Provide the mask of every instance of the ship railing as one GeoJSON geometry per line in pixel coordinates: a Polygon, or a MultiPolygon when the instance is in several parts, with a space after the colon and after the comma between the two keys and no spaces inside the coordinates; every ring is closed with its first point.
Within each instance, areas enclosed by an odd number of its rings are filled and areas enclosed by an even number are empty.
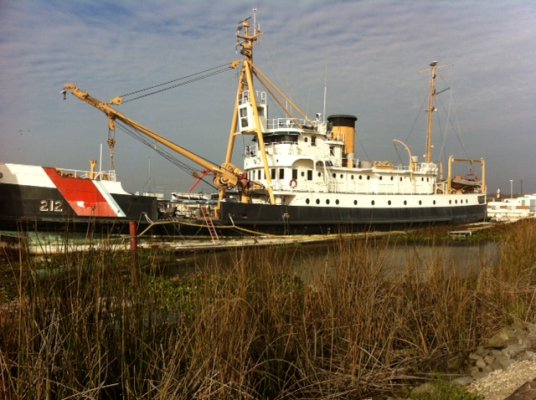
{"type": "Polygon", "coordinates": [[[95,171],[92,173],[91,171],[74,169],[56,168],[57,172],[64,177],[81,178],[88,179],[101,180],[116,181],[117,178],[115,170],[109,170],[95,171]]]}
{"type": "Polygon", "coordinates": [[[273,119],[267,120],[267,128],[269,129],[292,128],[300,128],[300,126],[304,126],[307,125],[305,120],[301,119],[285,118],[277,118],[273,119]],[[301,124],[299,126],[296,122],[296,121],[301,124]]]}

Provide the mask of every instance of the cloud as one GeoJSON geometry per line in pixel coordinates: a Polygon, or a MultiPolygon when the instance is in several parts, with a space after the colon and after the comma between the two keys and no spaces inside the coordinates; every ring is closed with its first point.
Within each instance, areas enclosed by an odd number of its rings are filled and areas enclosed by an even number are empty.
{"type": "MultiPolygon", "coordinates": [[[[454,67],[443,70],[440,84],[451,87],[451,93],[443,99],[447,109],[456,109],[464,141],[473,157],[489,156],[490,178],[495,186],[508,184],[509,177],[524,174],[536,144],[534,112],[531,105],[536,103],[535,78],[536,6],[530,1],[489,2],[478,0],[464,2],[376,1],[298,1],[290,3],[282,0],[256,3],[260,25],[265,34],[256,49],[255,62],[311,115],[322,110],[324,81],[328,86],[328,113],[353,113],[359,117],[358,132],[371,157],[385,159],[395,156],[391,139],[408,137],[416,154],[422,153],[424,125],[415,119],[420,114],[427,87],[427,74],[417,72],[434,59],[454,67]],[[448,105],[452,94],[458,106],[448,105]]],[[[1,159],[6,161],[69,166],[94,156],[95,150],[106,138],[106,117],[73,99],[64,104],[58,91],[70,80],[102,100],[237,59],[234,49],[236,23],[251,12],[252,3],[238,0],[173,2],[85,1],[67,2],[55,0],[47,2],[1,2],[0,10],[0,118],[2,125],[1,159]]],[[[229,73],[123,106],[122,111],[215,161],[222,162],[225,152],[237,75],[229,73]]],[[[145,164],[148,158],[159,158],[132,139],[121,136],[118,156],[127,186],[136,191],[147,180],[145,164]]],[[[192,180],[164,162],[151,162],[162,185],[177,185],[184,191],[192,180]]],[[[525,176],[524,187],[536,192],[536,177],[525,176]]]]}

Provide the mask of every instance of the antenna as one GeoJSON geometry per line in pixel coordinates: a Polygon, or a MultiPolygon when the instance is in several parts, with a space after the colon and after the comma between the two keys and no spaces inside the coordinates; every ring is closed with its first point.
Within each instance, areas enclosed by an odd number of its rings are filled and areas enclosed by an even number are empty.
{"type": "Polygon", "coordinates": [[[253,25],[254,31],[256,31],[258,27],[257,26],[256,17],[257,9],[255,8],[252,9],[253,19],[253,25]]]}
{"type": "Polygon", "coordinates": [[[323,108],[323,122],[327,121],[326,120],[326,110],[327,92],[327,65],[325,68],[324,85],[324,89],[323,108]]]}

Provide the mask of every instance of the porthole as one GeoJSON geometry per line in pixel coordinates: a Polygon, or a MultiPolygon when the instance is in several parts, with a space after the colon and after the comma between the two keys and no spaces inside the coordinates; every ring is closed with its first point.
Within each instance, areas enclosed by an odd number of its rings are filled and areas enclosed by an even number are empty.
{"type": "Polygon", "coordinates": [[[458,200],[455,200],[455,204],[458,204],[458,200]]]}
{"type": "Polygon", "coordinates": [[[338,204],[339,206],[339,201],[337,198],[335,202],[337,206],[338,204]]]}
{"type": "Polygon", "coordinates": [[[391,205],[391,200],[388,200],[388,205],[391,205]]]}
{"type": "Polygon", "coordinates": [[[379,180],[382,180],[384,178],[381,176],[380,175],[379,180]]]}
{"type": "Polygon", "coordinates": [[[399,180],[401,181],[399,182],[402,182],[403,178],[401,176],[399,180]]]}
{"type": "Polygon", "coordinates": [[[367,180],[370,180],[370,176],[368,174],[367,176],[367,180]]]}
{"type": "Polygon", "coordinates": [[[359,175],[359,180],[363,179],[362,178],[362,175],[359,175]]]}
{"type": "Polygon", "coordinates": [[[452,204],[452,200],[449,200],[449,204],[452,204]]]}
{"type": "Polygon", "coordinates": [[[390,180],[393,181],[394,179],[393,175],[392,177],[391,175],[390,180]]]}
{"type": "Polygon", "coordinates": [[[406,205],[407,205],[407,200],[404,200],[403,204],[406,205]]]}
{"type": "Polygon", "coordinates": [[[336,174],[334,172],[332,175],[333,178],[336,178],[336,174]]]}
{"type": "Polygon", "coordinates": [[[419,200],[419,205],[422,205],[422,200],[419,200]]]}
{"type": "Polygon", "coordinates": [[[354,180],[354,175],[351,175],[351,180],[354,180]]]}
{"type": "Polygon", "coordinates": [[[421,181],[424,181],[424,179],[425,178],[421,177],[421,181]]]}
{"type": "Polygon", "coordinates": [[[320,200],[318,199],[316,199],[316,204],[320,204],[320,200]]]}
{"type": "Polygon", "coordinates": [[[371,205],[375,205],[375,201],[373,199],[371,202],[371,205]]]}
{"type": "Polygon", "coordinates": [[[343,174],[340,174],[340,178],[343,179],[343,174]]]}
{"type": "Polygon", "coordinates": [[[353,203],[355,204],[353,205],[355,205],[359,204],[358,203],[357,199],[356,201],[355,199],[353,203]]]}
{"type": "Polygon", "coordinates": [[[318,172],[318,177],[321,177],[322,175],[322,173],[320,172],[318,172]]]}
{"type": "Polygon", "coordinates": [[[436,200],[433,200],[433,205],[436,205],[436,200]]]}
{"type": "Polygon", "coordinates": [[[307,198],[305,202],[307,203],[305,204],[310,204],[310,199],[307,198]]]}
{"type": "Polygon", "coordinates": [[[325,199],[327,200],[325,201],[328,206],[330,204],[330,200],[329,199],[325,199]]]}

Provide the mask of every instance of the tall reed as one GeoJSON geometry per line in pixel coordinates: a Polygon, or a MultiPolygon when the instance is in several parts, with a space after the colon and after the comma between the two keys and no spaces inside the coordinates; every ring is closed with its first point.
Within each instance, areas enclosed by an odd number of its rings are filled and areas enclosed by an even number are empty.
{"type": "Polygon", "coordinates": [[[327,255],[306,246],[233,251],[225,257],[218,252],[196,260],[196,273],[167,276],[162,260],[170,261],[167,255],[154,251],[143,254],[135,264],[130,255],[105,249],[82,253],[69,252],[42,262],[32,259],[4,266],[0,295],[0,397],[7,399],[244,399],[357,398],[391,394],[438,372],[461,373],[465,356],[499,327],[515,319],[532,320],[534,310],[536,224],[527,221],[504,232],[497,265],[491,265],[483,258],[479,273],[459,274],[450,260],[439,252],[430,260],[410,256],[401,271],[392,271],[388,256],[394,247],[411,246],[402,240],[342,239],[326,247],[327,255]],[[311,262],[321,264],[316,273],[302,274],[311,262]]]}

